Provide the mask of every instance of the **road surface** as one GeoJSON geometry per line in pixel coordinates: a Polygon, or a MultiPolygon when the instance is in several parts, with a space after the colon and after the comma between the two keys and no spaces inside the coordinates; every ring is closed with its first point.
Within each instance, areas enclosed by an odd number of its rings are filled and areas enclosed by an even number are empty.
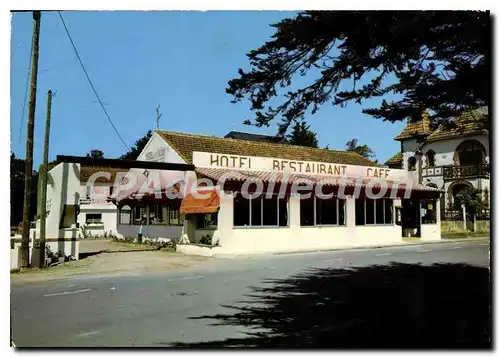
{"type": "Polygon", "coordinates": [[[382,248],[252,257],[232,259],[215,259],[199,267],[143,276],[103,278],[78,278],[58,283],[11,285],[11,337],[17,347],[101,347],[105,346],[200,347],[249,346],[264,347],[488,347],[490,330],[489,312],[490,298],[488,279],[489,255],[489,241],[477,241],[382,248]]]}

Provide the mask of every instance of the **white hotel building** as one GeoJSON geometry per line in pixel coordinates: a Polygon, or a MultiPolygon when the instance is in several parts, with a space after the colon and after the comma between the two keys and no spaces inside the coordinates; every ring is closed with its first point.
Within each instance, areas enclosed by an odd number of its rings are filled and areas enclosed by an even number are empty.
{"type": "Polygon", "coordinates": [[[185,253],[206,255],[301,251],[398,243],[405,237],[411,236],[426,240],[437,240],[441,239],[439,201],[441,190],[407,181],[411,175],[405,170],[380,167],[356,153],[230,138],[221,138],[174,132],[156,131],[138,158],[136,168],[106,168],[106,159],[97,167],[90,167],[79,163],[62,160],[49,171],[47,228],[46,237],[77,241],[91,235],[111,235],[119,237],[169,238],[180,240],[177,249],[185,253]],[[331,195],[329,199],[316,198],[300,199],[293,189],[309,185],[313,194],[320,183],[324,195],[331,195]],[[141,168],[141,163],[150,162],[190,165],[191,169],[181,170],[150,170],[141,168]],[[161,182],[161,193],[141,195],[139,188],[159,178],[161,182]],[[245,199],[241,192],[256,190],[257,182],[264,188],[264,195],[245,199]],[[191,192],[191,183],[201,178],[207,186],[200,187],[201,199],[191,192]],[[94,188],[88,186],[98,172],[107,172],[106,177],[100,175],[94,188]],[[373,191],[379,197],[371,200],[365,193],[373,191]],[[347,179],[347,185],[340,184],[341,177],[347,179]]]}

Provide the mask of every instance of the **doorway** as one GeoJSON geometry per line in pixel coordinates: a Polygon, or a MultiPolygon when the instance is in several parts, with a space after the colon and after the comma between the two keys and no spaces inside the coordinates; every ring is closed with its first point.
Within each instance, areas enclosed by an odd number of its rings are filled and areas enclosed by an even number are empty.
{"type": "Polygon", "coordinates": [[[402,236],[407,238],[410,237],[421,237],[420,207],[419,200],[403,199],[402,202],[401,223],[402,229],[402,236]]]}

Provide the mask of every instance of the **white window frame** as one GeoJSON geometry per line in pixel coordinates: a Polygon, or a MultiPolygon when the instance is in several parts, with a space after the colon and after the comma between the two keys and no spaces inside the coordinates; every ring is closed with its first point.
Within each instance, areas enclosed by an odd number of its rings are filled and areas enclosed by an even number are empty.
{"type": "MultiPolygon", "coordinates": [[[[256,198],[248,198],[249,206],[249,225],[245,225],[241,226],[234,225],[234,217],[233,220],[233,227],[238,229],[243,228],[288,228],[290,225],[290,217],[289,213],[290,211],[289,207],[290,201],[288,197],[280,198],[279,196],[276,202],[277,204],[277,225],[263,225],[263,199],[269,199],[262,195],[256,198]],[[252,200],[260,200],[260,207],[261,225],[252,225],[252,200]],[[280,206],[279,201],[284,199],[286,203],[287,216],[287,220],[286,225],[282,226],[279,225],[280,210],[280,206]]],[[[273,196],[278,196],[278,194],[273,194],[273,196]]],[[[234,214],[234,205],[233,207],[233,216],[234,214]]]]}
{"type": "Polygon", "coordinates": [[[86,213],[85,218],[85,224],[91,224],[98,225],[102,225],[103,223],[102,213],[86,213]],[[87,217],[89,215],[100,215],[100,219],[96,219],[94,218],[89,220],[87,217]]]}
{"type": "Polygon", "coordinates": [[[360,200],[362,199],[364,203],[364,223],[362,224],[355,223],[356,226],[391,226],[395,225],[394,212],[394,200],[390,198],[380,198],[375,200],[371,200],[374,202],[373,209],[374,216],[374,223],[366,223],[366,216],[367,210],[366,205],[367,199],[365,198],[361,198],[356,200],[360,200]],[[382,207],[383,207],[383,211],[384,223],[376,223],[376,212],[377,206],[375,203],[378,200],[386,201],[388,200],[392,201],[392,208],[393,206],[391,218],[392,223],[385,223],[385,206],[386,208],[385,201],[382,207]]]}
{"type": "MultiPolygon", "coordinates": [[[[337,197],[328,198],[336,200],[337,224],[318,224],[317,221],[317,197],[313,195],[313,225],[303,225],[301,224],[300,226],[305,228],[310,227],[343,227],[347,226],[347,216],[346,218],[347,210],[346,211],[347,200],[345,199],[341,199],[337,197]],[[340,200],[344,201],[343,209],[344,215],[344,222],[343,224],[339,224],[340,212],[340,200]]],[[[301,205],[300,208],[302,207],[301,205]]]]}

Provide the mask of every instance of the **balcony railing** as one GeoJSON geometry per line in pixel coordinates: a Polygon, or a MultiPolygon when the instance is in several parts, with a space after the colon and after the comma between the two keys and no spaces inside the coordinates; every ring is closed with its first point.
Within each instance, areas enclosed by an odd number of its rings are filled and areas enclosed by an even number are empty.
{"type": "Polygon", "coordinates": [[[480,164],[482,165],[466,166],[443,166],[443,178],[446,180],[456,179],[463,178],[489,178],[490,169],[488,164],[480,164]]]}
{"type": "Polygon", "coordinates": [[[490,172],[490,164],[480,164],[482,165],[465,166],[453,165],[443,166],[439,166],[427,168],[422,168],[422,177],[429,177],[442,176],[445,180],[449,180],[467,178],[489,178],[490,172]]]}

